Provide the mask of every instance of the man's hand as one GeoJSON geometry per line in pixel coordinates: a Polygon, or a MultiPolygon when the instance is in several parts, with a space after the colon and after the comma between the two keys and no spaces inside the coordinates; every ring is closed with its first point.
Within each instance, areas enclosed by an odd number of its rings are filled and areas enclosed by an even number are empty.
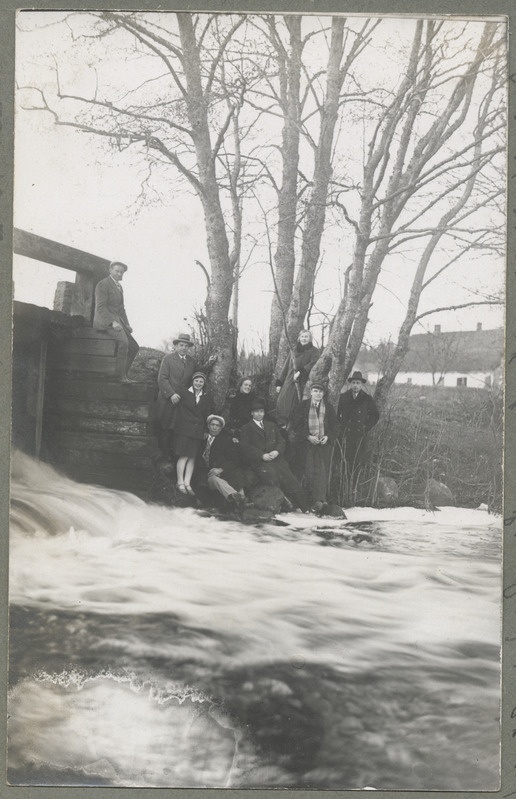
{"type": "Polygon", "coordinates": [[[177,405],[180,401],[181,398],[179,394],[175,393],[170,397],[172,404],[177,405]]]}
{"type": "Polygon", "coordinates": [[[326,435],[320,439],[320,443],[321,445],[325,445],[328,441],[328,436],[326,435]]]}
{"type": "Polygon", "coordinates": [[[112,328],[115,330],[122,330],[122,326],[117,322],[115,321],[113,322],[112,323],[112,328]]]}
{"type": "Polygon", "coordinates": [[[276,393],[279,393],[281,389],[281,386],[276,386],[276,393]]]}
{"type": "Polygon", "coordinates": [[[208,476],[216,476],[220,475],[223,471],[224,470],[220,467],[212,467],[208,472],[208,476]]]}
{"type": "Polygon", "coordinates": [[[320,439],[316,436],[314,435],[310,435],[308,436],[308,440],[311,444],[316,445],[317,445],[320,443],[320,439]]]}
{"type": "Polygon", "coordinates": [[[266,453],[262,455],[262,460],[266,461],[270,461],[274,458],[271,457],[271,453],[266,453]]]}
{"type": "Polygon", "coordinates": [[[298,371],[297,370],[294,374],[293,379],[296,383],[297,382],[300,376],[300,372],[298,371]]]}
{"type": "Polygon", "coordinates": [[[279,457],[279,451],[275,450],[273,450],[269,452],[270,459],[273,460],[279,457]]]}

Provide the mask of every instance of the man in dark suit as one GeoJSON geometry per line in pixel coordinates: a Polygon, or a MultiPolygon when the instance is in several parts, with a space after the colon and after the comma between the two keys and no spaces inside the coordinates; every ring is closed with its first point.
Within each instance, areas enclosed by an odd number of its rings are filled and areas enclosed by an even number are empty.
{"type": "Polygon", "coordinates": [[[188,333],[180,333],[173,341],[174,351],[164,356],[158,374],[158,386],[159,390],[156,407],[156,413],[159,426],[159,447],[167,457],[170,453],[170,440],[171,432],[174,426],[177,406],[186,393],[191,382],[194,372],[199,369],[195,359],[187,352],[195,345],[188,333]]]}
{"type": "Polygon", "coordinates": [[[355,371],[348,379],[351,388],[340,395],[338,404],[337,417],[341,427],[342,442],[349,496],[348,500],[353,501],[360,472],[363,468],[365,456],[365,443],[368,432],[379,421],[379,413],[374,399],[362,389],[366,381],[360,371],[355,371]]]}
{"type": "Polygon", "coordinates": [[[240,433],[240,449],[245,463],[253,469],[259,481],[279,486],[294,504],[304,512],[308,510],[309,506],[302,487],[300,483],[292,473],[284,457],[285,441],[278,427],[274,422],[264,421],[265,411],[264,399],[256,398],[251,405],[252,420],[242,427],[240,433]]]}
{"type": "Polygon", "coordinates": [[[230,434],[224,431],[225,421],[221,416],[212,414],[207,418],[208,436],[200,460],[200,466],[207,469],[207,483],[209,488],[218,492],[230,503],[238,507],[242,506],[245,502],[244,488],[249,485],[249,480],[242,467],[239,449],[237,444],[232,438],[230,434]]]}
{"type": "Polygon", "coordinates": [[[124,305],[123,290],[121,284],[124,275],[127,270],[127,266],[120,262],[112,262],[109,266],[109,276],[99,281],[95,289],[95,309],[93,323],[94,328],[103,331],[119,342],[119,364],[117,375],[123,382],[131,382],[127,375],[139,348],[138,344],[132,336],[132,328],[129,323],[124,305]]]}

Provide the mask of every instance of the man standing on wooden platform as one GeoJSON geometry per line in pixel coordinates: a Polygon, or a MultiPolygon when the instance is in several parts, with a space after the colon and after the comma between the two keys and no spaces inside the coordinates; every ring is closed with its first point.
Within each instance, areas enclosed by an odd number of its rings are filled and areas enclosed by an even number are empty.
{"type": "Polygon", "coordinates": [[[124,304],[123,291],[121,283],[124,274],[128,268],[124,263],[114,261],[109,266],[109,276],[99,281],[95,289],[95,310],[93,322],[93,327],[106,333],[119,342],[117,362],[117,376],[123,382],[132,382],[127,376],[133,361],[139,349],[138,344],[132,336],[132,328],[129,323],[124,304]]]}

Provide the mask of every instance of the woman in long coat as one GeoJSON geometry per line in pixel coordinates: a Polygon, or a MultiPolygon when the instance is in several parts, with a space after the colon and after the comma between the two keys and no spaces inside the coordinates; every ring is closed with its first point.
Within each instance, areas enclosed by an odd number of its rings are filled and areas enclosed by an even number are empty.
{"type": "Polygon", "coordinates": [[[192,385],[185,393],[177,407],[172,440],[172,450],[177,459],[176,467],[178,491],[183,494],[195,495],[191,486],[191,480],[194,469],[195,459],[201,447],[204,437],[206,419],[211,410],[211,403],[205,391],[206,377],[202,372],[195,372],[192,377],[192,385]]]}
{"type": "Polygon", "coordinates": [[[309,493],[314,512],[321,512],[326,501],[333,446],[338,430],[337,416],[330,402],[325,399],[325,388],[322,383],[314,382],[310,388],[310,398],[302,401],[296,410],[293,425],[298,443],[298,455],[304,459],[304,474],[303,481],[309,493]]]}
{"type": "Polygon", "coordinates": [[[319,358],[319,351],[313,344],[311,331],[301,330],[295,349],[294,360],[290,354],[276,382],[276,390],[278,394],[276,408],[276,421],[280,427],[288,428],[295,411],[303,397],[303,392],[311,370],[319,358]]]}

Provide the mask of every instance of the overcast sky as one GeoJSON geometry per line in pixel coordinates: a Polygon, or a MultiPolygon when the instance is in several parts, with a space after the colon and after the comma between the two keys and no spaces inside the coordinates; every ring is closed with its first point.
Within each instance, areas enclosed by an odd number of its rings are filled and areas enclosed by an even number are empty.
{"type": "MultiPolygon", "coordinates": [[[[192,193],[172,183],[165,204],[161,201],[140,208],[135,205],[143,174],[130,153],[109,150],[104,141],[66,127],[56,127],[50,114],[24,111],[17,107],[15,142],[15,226],[107,258],[123,260],[130,266],[124,280],[126,307],[138,341],[145,346],[160,346],[162,341],[186,327],[185,318],[203,304],[206,280],[194,260],[208,263],[200,202],[192,193]]],[[[54,82],[54,57],[69,68],[64,77],[70,86],[86,91],[92,80],[93,63],[78,58],[67,26],[51,25],[60,15],[49,12],[22,12],[19,26],[28,32],[17,33],[17,75],[19,84],[36,83],[49,88],[54,82]]],[[[272,287],[269,267],[258,252],[246,271],[241,290],[240,327],[242,340],[250,346],[266,345],[272,287]]],[[[406,265],[401,258],[387,269],[380,281],[366,338],[370,343],[395,335],[403,314],[406,265]]],[[[480,291],[496,291],[503,283],[504,259],[485,258],[464,262],[429,301],[441,305],[464,301],[467,288],[472,285],[480,291]]],[[[15,299],[52,306],[56,279],[74,279],[71,273],[16,256],[14,269],[15,299]]],[[[340,297],[346,254],[343,239],[347,231],[333,229],[323,242],[324,262],[315,302],[328,313],[335,309],[340,297]]],[[[482,306],[464,311],[430,316],[412,332],[422,332],[440,322],[443,330],[473,329],[480,320],[485,328],[503,324],[502,310],[482,306]]],[[[117,61],[117,54],[105,49],[103,65],[113,70],[113,81],[124,79],[125,70],[133,68],[117,61]]],[[[411,35],[413,20],[397,20],[390,25],[400,43],[411,35]]]]}

